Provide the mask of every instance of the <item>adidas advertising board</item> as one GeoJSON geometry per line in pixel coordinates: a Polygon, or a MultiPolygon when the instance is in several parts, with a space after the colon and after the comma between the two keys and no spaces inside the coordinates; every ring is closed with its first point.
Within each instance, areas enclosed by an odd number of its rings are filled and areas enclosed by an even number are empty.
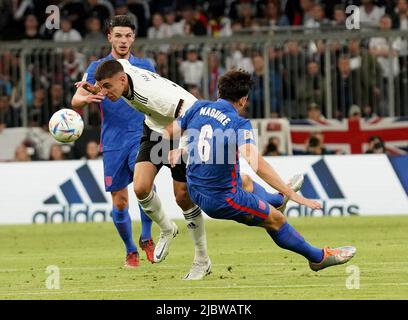
{"type": "MultiPolygon", "coordinates": [[[[303,173],[305,177],[304,183],[300,191],[304,196],[322,201],[323,209],[313,211],[290,201],[285,213],[290,217],[319,216],[408,214],[408,156],[404,156],[388,158],[384,155],[352,155],[348,156],[306,156],[266,157],[267,161],[272,165],[286,182],[294,174],[303,173]]],[[[54,223],[75,222],[111,221],[111,194],[104,192],[102,160],[86,161],[75,161],[18,163],[0,163],[0,170],[0,224],[54,223]]],[[[172,188],[170,171],[164,166],[154,182],[167,214],[173,219],[181,219],[183,214],[176,204],[172,188]]],[[[140,220],[139,211],[131,184],[129,188],[130,212],[133,220],[140,220]]],[[[275,191],[255,175],[243,159],[241,165],[241,172],[249,174],[256,181],[267,188],[271,192],[275,191]]]]}

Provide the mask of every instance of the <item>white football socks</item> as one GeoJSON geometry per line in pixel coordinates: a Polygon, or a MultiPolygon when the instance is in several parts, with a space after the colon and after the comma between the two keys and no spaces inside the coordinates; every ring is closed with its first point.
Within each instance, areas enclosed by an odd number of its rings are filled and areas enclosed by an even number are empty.
{"type": "Polygon", "coordinates": [[[138,199],[139,204],[143,209],[147,216],[151,217],[151,220],[157,223],[163,233],[170,233],[173,229],[173,225],[170,219],[166,215],[162,207],[160,199],[156,192],[152,190],[150,194],[147,198],[143,199],[142,200],[138,199]]]}
{"type": "Polygon", "coordinates": [[[195,248],[195,254],[194,261],[198,262],[203,261],[207,261],[208,257],[206,235],[203,216],[200,208],[196,204],[194,207],[183,212],[183,214],[187,223],[187,228],[190,235],[193,240],[195,248]]]}

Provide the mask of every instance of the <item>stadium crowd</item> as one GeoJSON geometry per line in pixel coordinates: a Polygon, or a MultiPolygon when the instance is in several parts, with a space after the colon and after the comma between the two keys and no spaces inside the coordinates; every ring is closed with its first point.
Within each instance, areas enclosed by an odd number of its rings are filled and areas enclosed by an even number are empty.
{"type": "MultiPolygon", "coordinates": [[[[220,37],[269,31],[301,28],[306,33],[316,28],[345,29],[346,14],[345,9],[351,3],[360,7],[360,21],[362,25],[378,30],[408,30],[408,1],[366,0],[357,1],[337,0],[260,0],[256,1],[240,0],[219,1],[163,0],[89,0],[85,1],[69,0],[64,1],[14,0],[1,0],[0,5],[0,41],[16,41],[26,43],[38,40],[48,40],[58,42],[94,41],[105,43],[106,21],[114,15],[123,14],[131,16],[137,24],[137,37],[151,39],[185,38],[199,36],[220,37]],[[58,5],[61,13],[61,29],[47,29],[45,22],[47,18],[46,8],[50,5],[58,5]]],[[[215,99],[217,95],[217,78],[231,67],[241,68],[252,73],[255,84],[251,92],[247,117],[253,118],[309,118],[326,116],[325,43],[321,41],[308,42],[289,41],[269,47],[269,88],[270,112],[265,111],[265,56],[261,50],[239,43],[228,48],[214,48],[208,55],[206,71],[200,45],[189,45],[181,48],[162,43],[157,50],[153,47],[146,51],[136,49],[133,54],[150,58],[158,73],[184,86],[198,98],[204,97],[203,88],[208,88],[208,98],[215,99]],[[207,73],[208,84],[204,86],[204,73],[207,73]]],[[[332,43],[330,49],[332,56],[331,68],[332,74],[331,84],[333,116],[338,119],[352,117],[357,107],[361,117],[370,118],[376,115],[388,116],[388,87],[392,78],[396,113],[403,116],[408,114],[408,50],[407,39],[396,39],[390,44],[386,38],[380,37],[362,40],[357,39],[332,43]]],[[[22,106],[27,105],[27,126],[47,126],[50,116],[60,108],[69,107],[74,90],[73,83],[80,80],[88,63],[104,55],[102,51],[86,52],[74,48],[66,48],[58,50],[41,50],[28,55],[25,78],[21,79],[21,58],[17,51],[0,49],[0,131],[7,127],[18,127],[22,125],[22,106]],[[24,90],[26,101],[22,100],[24,90]]],[[[98,105],[90,105],[86,118],[88,127],[98,128],[100,124],[98,105]]],[[[319,137],[311,137],[308,143],[323,152],[319,148],[319,137]]],[[[269,143],[269,152],[274,153],[274,145],[269,143]]]]}

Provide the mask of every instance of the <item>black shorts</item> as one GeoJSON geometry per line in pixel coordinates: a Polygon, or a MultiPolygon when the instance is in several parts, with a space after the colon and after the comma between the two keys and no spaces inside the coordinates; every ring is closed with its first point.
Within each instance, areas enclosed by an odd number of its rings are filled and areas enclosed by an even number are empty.
{"type": "Polygon", "coordinates": [[[168,167],[171,171],[172,177],[175,181],[182,182],[186,182],[186,164],[181,156],[180,162],[182,163],[176,164],[175,168],[171,168],[168,162],[168,155],[169,151],[173,149],[173,142],[167,143],[162,143],[163,139],[162,135],[152,130],[144,123],[144,129],[142,139],[141,137],[139,152],[136,159],[136,163],[143,162],[149,162],[155,165],[159,172],[163,165],[168,167]]]}

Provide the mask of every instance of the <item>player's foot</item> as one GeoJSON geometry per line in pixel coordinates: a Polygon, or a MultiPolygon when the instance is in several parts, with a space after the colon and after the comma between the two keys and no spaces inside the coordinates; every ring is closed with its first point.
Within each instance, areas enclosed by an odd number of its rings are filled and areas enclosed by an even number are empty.
{"type": "Polygon", "coordinates": [[[211,273],[211,262],[209,258],[206,261],[202,262],[198,262],[194,261],[191,268],[189,272],[183,279],[184,280],[200,280],[206,276],[207,275],[211,273]]]}
{"type": "Polygon", "coordinates": [[[347,262],[354,257],[356,252],[356,248],[351,246],[343,246],[345,247],[333,248],[326,247],[322,250],[324,250],[324,255],[322,261],[319,263],[314,263],[309,261],[309,265],[312,270],[316,272],[325,268],[336,265],[343,264],[347,262]]]}
{"type": "Polygon", "coordinates": [[[124,267],[127,268],[134,268],[138,267],[140,262],[139,260],[139,256],[138,252],[132,252],[127,254],[124,267]]]}
{"type": "MultiPolygon", "coordinates": [[[[304,181],[304,175],[302,174],[296,174],[290,179],[289,183],[290,187],[293,191],[298,192],[302,186],[304,181]]],[[[287,204],[289,200],[289,198],[288,196],[284,196],[282,205],[280,207],[276,208],[283,213],[284,213],[287,204]]]]}
{"type": "Polygon", "coordinates": [[[154,263],[154,256],[155,244],[153,240],[151,239],[145,240],[141,240],[143,239],[139,238],[139,245],[142,250],[145,251],[146,257],[149,262],[154,263]]]}
{"type": "Polygon", "coordinates": [[[173,222],[172,221],[173,226],[173,230],[169,233],[165,233],[161,232],[159,240],[155,248],[154,253],[154,261],[155,263],[159,263],[165,259],[168,254],[169,250],[169,247],[172,240],[178,233],[178,229],[177,225],[173,222]]]}

